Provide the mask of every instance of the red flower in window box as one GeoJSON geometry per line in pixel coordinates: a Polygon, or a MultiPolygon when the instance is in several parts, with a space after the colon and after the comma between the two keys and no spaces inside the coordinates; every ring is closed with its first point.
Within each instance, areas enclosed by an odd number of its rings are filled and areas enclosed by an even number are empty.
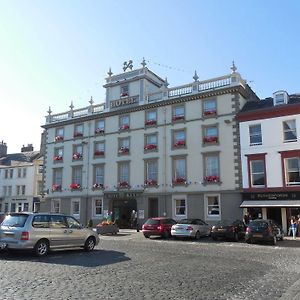
{"type": "Polygon", "coordinates": [[[81,187],[81,185],[77,183],[74,183],[70,184],[71,191],[72,190],[80,189],[81,187]]]}
{"type": "Polygon", "coordinates": [[[148,186],[156,186],[157,185],[157,181],[152,179],[149,179],[145,181],[145,185],[148,186]]]}
{"type": "Polygon", "coordinates": [[[57,184],[53,184],[52,189],[54,191],[61,191],[61,185],[57,184]]]}
{"type": "Polygon", "coordinates": [[[152,150],[157,149],[157,145],[153,144],[147,144],[144,148],[144,150],[152,150]]]}
{"type": "Polygon", "coordinates": [[[59,155],[55,156],[54,156],[53,160],[56,161],[62,161],[63,159],[63,157],[59,155]]]}
{"type": "Polygon", "coordinates": [[[152,125],[156,125],[157,123],[157,121],[155,120],[147,120],[145,123],[146,126],[152,125]]]}
{"type": "Polygon", "coordinates": [[[131,127],[127,124],[122,124],[124,125],[120,126],[120,130],[127,130],[131,127]]]}
{"type": "Polygon", "coordinates": [[[82,137],[83,135],[83,133],[79,132],[75,132],[73,136],[74,137],[82,137]]]}
{"type": "Polygon", "coordinates": [[[120,97],[128,97],[128,93],[126,92],[124,92],[120,94],[120,97]]]}
{"type": "Polygon", "coordinates": [[[207,110],[205,111],[204,112],[205,117],[206,116],[215,115],[216,114],[216,110],[207,110]]]}
{"type": "Polygon", "coordinates": [[[82,154],[80,153],[74,153],[73,155],[73,159],[77,160],[75,159],[81,159],[82,158],[82,154]]]}
{"type": "Polygon", "coordinates": [[[104,132],[105,132],[103,128],[96,128],[95,130],[95,134],[104,134],[104,132]]]}
{"type": "Polygon", "coordinates": [[[184,120],[185,119],[184,115],[176,115],[178,116],[173,116],[172,121],[174,122],[175,121],[184,120]]]}
{"type": "Polygon", "coordinates": [[[56,136],[55,139],[55,141],[63,141],[64,139],[64,137],[62,136],[56,136]]]}
{"type": "Polygon", "coordinates": [[[123,181],[118,183],[119,188],[129,188],[130,187],[128,182],[127,181],[123,181]]]}
{"type": "Polygon", "coordinates": [[[210,136],[212,137],[204,137],[203,140],[204,143],[217,143],[218,141],[218,137],[214,136],[210,136]]]}
{"type": "Polygon", "coordinates": [[[186,144],[185,140],[181,140],[177,141],[174,145],[174,147],[182,147],[186,145],[186,144]]]}
{"type": "Polygon", "coordinates": [[[173,180],[173,184],[186,184],[186,178],[182,177],[178,177],[173,180]]]}
{"type": "Polygon", "coordinates": [[[128,153],[129,153],[129,148],[125,147],[120,147],[118,152],[121,154],[128,153]]]}
{"type": "Polygon", "coordinates": [[[97,156],[103,156],[104,155],[104,151],[96,150],[98,151],[95,151],[94,155],[97,156]]]}
{"type": "Polygon", "coordinates": [[[96,183],[94,184],[93,185],[93,189],[103,189],[104,187],[104,185],[100,183],[96,183]]]}
{"type": "Polygon", "coordinates": [[[208,183],[216,183],[220,182],[220,177],[218,176],[206,176],[205,178],[204,176],[204,181],[208,183]]]}

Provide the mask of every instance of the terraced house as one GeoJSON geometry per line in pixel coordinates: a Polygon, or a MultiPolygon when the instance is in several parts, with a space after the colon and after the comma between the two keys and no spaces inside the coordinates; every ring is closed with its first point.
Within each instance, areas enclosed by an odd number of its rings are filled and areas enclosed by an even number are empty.
{"type": "Polygon", "coordinates": [[[172,88],[168,88],[169,83],[147,68],[145,60],[143,60],[139,69],[132,69],[132,61],[124,63],[123,73],[115,75],[110,70],[104,86],[106,93],[105,103],[95,104],[91,98],[89,106],[75,110],[72,103],[68,112],[54,114],[49,107],[45,126],[45,168],[44,189],[48,191],[41,209],[71,214],[77,217],[84,223],[91,219],[96,223],[110,214],[120,227],[129,227],[132,213],[136,213],[140,225],[147,217],[160,216],[168,216],[177,219],[188,217],[198,217],[212,223],[221,219],[242,218],[241,199],[242,180],[241,175],[239,137],[239,128],[236,123],[235,116],[247,101],[259,100],[247,84],[236,71],[236,66],[232,65],[230,74],[200,82],[196,72],[192,83],[172,88]]]}

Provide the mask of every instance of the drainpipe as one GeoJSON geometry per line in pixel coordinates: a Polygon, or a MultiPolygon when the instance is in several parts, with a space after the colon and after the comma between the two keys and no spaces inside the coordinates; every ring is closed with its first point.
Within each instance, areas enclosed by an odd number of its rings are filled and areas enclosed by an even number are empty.
{"type": "Polygon", "coordinates": [[[164,124],[163,141],[163,178],[163,182],[164,186],[163,190],[164,196],[164,209],[163,214],[165,217],[166,213],[166,199],[167,195],[166,194],[167,190],[166,186],[167,178],[166,170],[167,166],[167,159],[166,152],[167,148],[166,135],[166,114],[167,108],[165,107],[163,108],[164,114],[164,124]]]}

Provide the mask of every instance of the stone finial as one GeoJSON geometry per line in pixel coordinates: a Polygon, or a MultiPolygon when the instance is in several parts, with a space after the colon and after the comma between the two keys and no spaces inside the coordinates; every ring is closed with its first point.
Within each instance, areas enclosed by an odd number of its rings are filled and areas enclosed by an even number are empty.
{"type": "Polygon", "coordinates": [[[50,105],[49,108],[47,112],[50,116],[52,112],[50,105]]]}
{"type": "Polygon", "coordinates": [[[196,69],[193,77],[193,78],[195,82],[198,81],[199,77],[197,74],[196,69]]]}
{"type": "Polygon", "coordinates": [[[91,98],[89,102],[91,106],[92,106],[94,102],[92,96],[91,97],[91,98]]]}
{"type": "Polygon", "coordinates": [[[166,76],[164,86],[167,88],[169,85],[167,78],[166,76]]]}
{"type": "Polygon", "coordinates": [[[236,72],[237,69],[235,65],[234,60],[232,62],[232,66],[229,68],[232,70],[232,74],[236,72]]]}
{"type": "Polygon", "coordinates": [[[110,66],[108,73],[107,73],[110,78],[113,74],[112,70],[111,72],[111,68],[110,66]]]}
{"type": "Polygon", "coordinates": [[[74,108],[73,101],[71,101],[71,105],[69,106],[72,111],[74,108]]]}
{"type": "Polygon", "coordinates": [[[144,69],[147,64],[144,57],[143,56],[143,60],[141,64],[144,69]]]}

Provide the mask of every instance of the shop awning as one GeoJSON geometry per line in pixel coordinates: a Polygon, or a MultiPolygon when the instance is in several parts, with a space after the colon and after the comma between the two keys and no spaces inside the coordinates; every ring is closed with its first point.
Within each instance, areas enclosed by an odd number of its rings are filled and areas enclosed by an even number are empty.
{"type": "Polygon", "coordinates": [[[242,202],[240,206],[241,208],[256,207],[300,207],[300,200],[284,200],[286,201],[280,200],[272,200],[262,201],[250,200],[246,200],[242,202]]]}

